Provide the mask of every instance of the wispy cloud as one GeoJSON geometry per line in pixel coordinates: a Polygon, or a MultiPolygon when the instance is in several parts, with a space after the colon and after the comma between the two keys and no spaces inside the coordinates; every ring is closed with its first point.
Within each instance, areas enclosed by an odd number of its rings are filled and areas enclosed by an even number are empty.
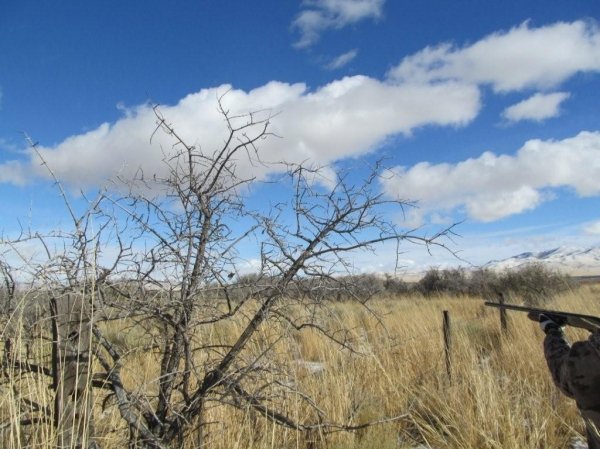
{"type": "Polygon", "coordinates": [[[558,116],[560,112],[560,106],[571,94],[564,92],[556,92],[547,94],[538,93],[524,100],[505,109],[502,116],[509,121],[514,122],[525,120],[539,121],[558,116]]]}
{"type": "Polygon", "coordinates": [[[558,141],[529,140],[514,156],[502,155],[486,152],[477,158],[465,160],[455,164],[433,164],[422,162],[410,168],[396,167],[382,181],[385,191],[393,197],[404,197],[410,194],[411,198],[418,200],[420,208],[415,210],[410,218],[414,221],[434,211],[462,209],[473,219],[486,222],[492,221],[533,209],[553,197],[553,189],[564,187],[571,188],[579,197],[600,196],[600,178],[598,174],[600,167],[600,132],[582,132],[573,137],[558,141]]]}
{"type": "Polygon", "coordinates": [[[557,85],[579,72],[600,72],[600,31],[595,22],[576,21],[571,23],[561,22],[537,28],[530,28],[528,21],[505,32],[494,33],[469,46],[458,48],[450,44],[443,44],[433,47],[428,47],[415,54],[405,58],[389,72],[389,76],[399,81],[428,83],[446,80],[457,80],[470,83],[491,85],[496,92],[518,91],[527,88],[548,89],[557,85]]]}
{"type": "Polygon", "coordinates": [[[588,223],[583,228],[585,233],[589,235],[600,235],[600,220],[594,222],[588,223]]]}
{"type": "Polygon", "coordinates": [[[327,29],[339,29],[351,24],[367,19],[379,19],[382,15],[382,10],[385,0],[304,0],[302,3],[305,9],[300,13],[292,23],[292,27],[300,32],[300,39],[293,45],[298,48],[305,48],[310,46],[317,42],[320,38],[321,33],[327,29]]]}
{"type": "Polygon", "coordinates": [[[350,62],[355,59],[358,54],[358,49],[354,49],[349,51],[338,56],[329,62],[325,67],[329,70],[335,70],[345,66],[350,62]]]}
{"type": "Polygon", "coordinates": [[[11,153],[17,153],[21,152],[21,150],[16,144],[12,142],[7,139],[0,137],[0,152],[11,153]]]}
{"type": "Polygon", "coordinates": [[[30,167],[25,165],[18,161],[8,161],[0,164],[0,182],[10,183],[19,186],[25,185],[31,176],[30,167]]]}

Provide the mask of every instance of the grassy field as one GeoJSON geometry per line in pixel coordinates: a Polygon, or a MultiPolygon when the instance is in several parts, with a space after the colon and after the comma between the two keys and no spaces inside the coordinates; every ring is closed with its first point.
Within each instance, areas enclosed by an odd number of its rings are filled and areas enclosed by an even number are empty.
{"type": "MultiPolygon", "coordinates": [[[[497,310],[484,307],[480,299],[443,297],[438,299],[408,298],[381,298],[371,303],[372,313],[357,304],[341,302],[332,305],[322,318],[330,328],[348,328],[355,352],[339,348],[313,331],[290,332],[280,323],[265,325],[253,341],[247,357],[272,349],[271,354],[263,363],[285,367],[289,392],[283,395],[281,383],[273,382],[271,400],[290,417],[313,422],[318,416],[294,390],[300,390],[312,396],[328,421],[354,426],[393,417],[398,419],[351,432],[313,433],[309,435],[280,427],[251,409],[239,410],[214,403],[205,418],[208,430],[205,443],[209,448],[261,448],[398,449],[402,448],[497,449],[566,449],[581,434],[583,427],[574,403],[558,393],[551,381],[542,353],[542,331],[523,314],[510,313],[509,334],[501,334],[497,310]],[[442,313],[449,310],[451,322],[451,377],[447,372],[442,329],[442,313]]],[[[50,448],[56,446],[52,427],[48,425],[18,427],[16,417],[24,415],[20,399],[30,397],[51,407],[51,394],[47,380],[29,375],[18,381],[9,369],[4,374],[0,399],[1,441],[4,448],[50,448]]],[[[113,322],[104,330],[129,354],[122,372],[124,382],[135,391],[149,391],[156,384],[157,354],[136,350],[147,337],[125,322],[113,322]]],[[[95,393],[95,430],[98,442],[102,448],[127,447],[127,430],[114,406],[103,409],[104,396],[95,393]]],[[[559,297],[544,307],[598,315],[600,286],[585,285],[559,297]]],[[[208,329],[198,337],[202,342],[227,343],[243,321],[208,329]]],[[[31,352],[44,353],[49,349],[46,339],[29,342],[31,352]]],[[[585,334],[568,329],[569,339],[584,338],[585,334]]],[[[198,447],[191,437],[186,447],[198,447]]]]}

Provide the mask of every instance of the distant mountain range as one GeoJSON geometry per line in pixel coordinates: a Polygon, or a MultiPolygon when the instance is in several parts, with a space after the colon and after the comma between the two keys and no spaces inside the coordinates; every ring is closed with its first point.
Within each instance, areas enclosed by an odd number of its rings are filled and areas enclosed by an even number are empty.
{"type": "Polygon", "coordinates": [[[566,274],[581,276],[600,275],[600,247],[592,247],[587,249],[563,247],[556,248],[536,253],[532,252],[526,252],[506,259],[489,261],[484,267],[496,270],[500,270],[516,268],[520,266],[532,263],[541,263],[550,268],[557,269],[566,274]]]}

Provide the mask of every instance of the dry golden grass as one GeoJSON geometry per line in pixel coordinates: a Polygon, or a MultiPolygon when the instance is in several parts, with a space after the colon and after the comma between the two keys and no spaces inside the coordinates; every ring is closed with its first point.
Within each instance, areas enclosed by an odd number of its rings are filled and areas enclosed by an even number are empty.
{"type": "MultiPolygon", "coordinates": [[[[496,449],[565,449],[583,430],[575,404],[558,393],[551,381],[542,353],[542,332],[521,313],[510,313],[510,334],[501,335],[497,310],[484,307],[481,300],[448,298],[429,300],[416,297],[380,299],[370,304],[375,316],[356,303],[335,303],[323,318],[331,328],[348,327],[358,353],[340,349],[309,328],[295,334],[284,329],[282,324],[265,325],[248,349],[247,358],[274,344],[270,362],[289,367],[289,382],[312,396],[331,422],[355,425],[387,417],[406,415],[403,419],[353,432],[305,435],[277,426],[250,409],[241,411],[215,404],[204,419],[209,423],[205,444],[211,448],[258,448],[399,449],[403,448],[496,449]],[[452,326],[451,379],[447,376],[442,333],[442,310],[449,310],[452,326]],[[289,337],[277,339],[282,334],[289,337]]],[[[144,336],[124,323],[112,323],[106,331],[120,337],[121,348],[130,351],[123,373],[124,383],[134,391],[155,391],[158,356],[150,351],[135,351],[144,336]]],[[[5,424],[18,415],[16,394],[29,395],[49,405],[51,400],[47,384],[28,375],[16,385],[14,373],[8,372],[13,381],[3,384],[0,399],[0,421],[5,424]]],[[[127,430],[120,419],[116,407],[101,411],[102,396],[96,394],[95,429],[101,448],[127,447],[127,430]]],[[[36,432],[13,425],[3,427],[1,442],[5,448],[52,448],[56,437],[51,426],[37,426],[36,432]]],[[[545,307],[598,315],[598,287],[584,286],[560,297],[545,307]]],[[[288,394],[277,401],[281,410],[298,421],[315,418],[298,395],[288,394]]],[[[205,342],[227,342],[245,325],[241,320],[205,330],[198,338],[205,342]]],[[[47,342],[33,342],[35,352],[47,352],[47,342]]],[[[585,333],[567,330],[570,339],[585,338],[585,333]]],[[[198,447],[191,436],[187,448],[198,447]]]]}

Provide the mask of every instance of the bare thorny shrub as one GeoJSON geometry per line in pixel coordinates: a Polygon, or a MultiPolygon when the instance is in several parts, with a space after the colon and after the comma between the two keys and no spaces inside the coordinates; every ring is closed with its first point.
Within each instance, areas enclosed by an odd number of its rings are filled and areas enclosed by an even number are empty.
{"type": "MultiPolygon", "coordinates": [[[[247,201],[256,181],[239,175],[239,160],[261,165],[259,143],[272,135],[267,111],[235,116],[223,107],[222,98],[217,102],[228,134],[221,148],[209,153],[185,142],[156,108],[157,130],[170,136],[174,145],[163,153],[166,175],[138,173],[134,179],[120,180],[89,203],[89,208],[76,213],[59,184],[74,225],[73,231],[43,236],[25,229],[20,237],[1,243],[20,258],[28,280],[21,289],[22,304],[41,304],[46,318],[40,326],[50,337],[53,357],[42,351],[35,363],[27,359],[35,357],[5,350],[4,369],[20,376],[49,376],[56,392],[61,366],[55,361],[67,339],[57,328],[57,309],[67,296],[81,302],[79,326],[89,326],[91,364],[81,348],[75,348],[77,359],[86,361],[89,374],[78,374],[87,384],[100,389],[104,407],[117,407],[123,423],[129,430],[129,446],[153,448],[180,447],[192,436],[197,446],[206,445],[207,415],[213,407],[227,406],[256,412],[272,422],[300,432],[350,431],[372,423],[332,422],[313,399],[301,392],[277,357],[277,343],[308,327],[350,352],[358,349],[345,330],[323,325],[329,307],[319,286],[344,292],[350,269],[349,258],[355,251],[373,250],[380,244],[408,242],[425,245],[442,245],[451,228],[429,237],[402,230],[387,218],[390,208],[407,204],[382,197],[376,184],[382,168],[377,164],[363,181],[355,184],[342,174],[327,189],[314,182],[319,173],[301,164],[283,164],[282,185],[289,189],[290,199],[272,206],[268,212],[250,210],[247,201]],[[142,337],[144,347],[158,359],[156,378],[126,387],[121,373],[129,355],[103,322],[117,319],[126,320],[142,337]],[[257,248],[253,276],[242,276],[242,250],[257,248]],[[304,419],[287,414],[283,405],[290,396],[303,401],[304,419]],[[268,324],[281,331],[260,344],[261,351],[248,350],[268,324]],[[44,249],[45,260],[32,259],[19,248],[35,242],[44,249]],[[208,334],[218,326],[231,329],[224,342],[211,340],[208,334]]],[[[49,420],[58,425],[61,411],[29,400],[20,415],[21,430],[49,420]]],[[[99,444],[93,437],[93,409],[88,409],[87,426],[74,445],[99,444]]],[[[14,309],[14,271],[4,261],[0,268],[8,287],[7,294],[14,309]]],[[[6,327],[4,340],[14,338],[6,327]]],[[[359,300],[368,309],[368,301],[362,296],[359,300]]]]}

